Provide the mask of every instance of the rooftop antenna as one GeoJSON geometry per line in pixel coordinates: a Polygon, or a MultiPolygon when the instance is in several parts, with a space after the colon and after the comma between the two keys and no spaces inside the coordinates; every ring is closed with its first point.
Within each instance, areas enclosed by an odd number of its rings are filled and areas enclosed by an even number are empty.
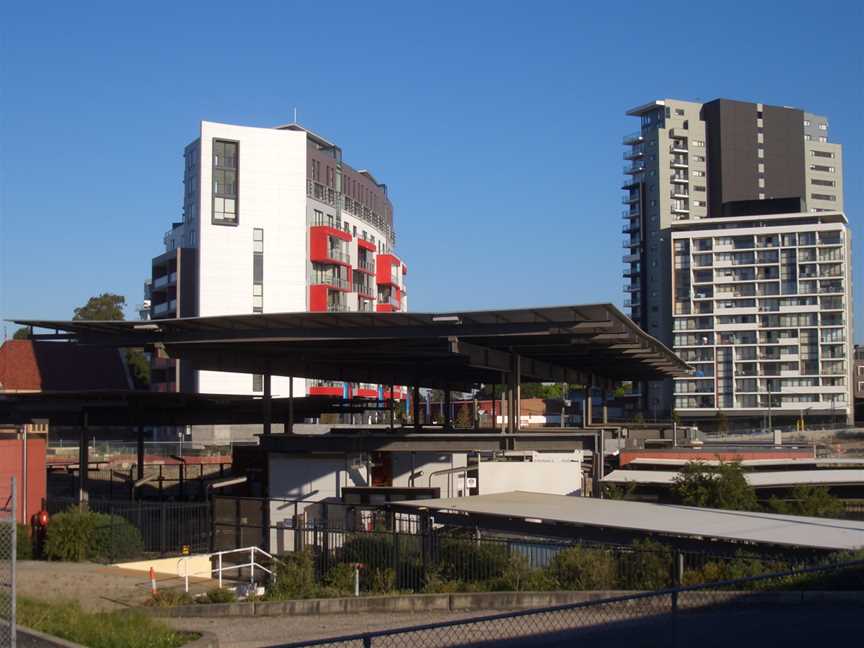
{"type": "Polygon", "coordinates": [[[297,109],[295,106],[293,109],[293,120],[296,125],[297,122],[297,109]]]}

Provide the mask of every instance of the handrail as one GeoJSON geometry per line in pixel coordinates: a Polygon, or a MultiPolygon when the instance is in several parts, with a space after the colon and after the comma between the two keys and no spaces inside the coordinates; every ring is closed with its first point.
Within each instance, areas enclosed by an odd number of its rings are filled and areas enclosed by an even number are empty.
{"type": "Polygon", "coordinates": [[[276,561],[275,557],[264,550],[256,546],[221,551],[210,554],[208,558],[211,559],[215,556],[217,560],[218,567],[215,568],[211,567],[208,571],[188,572],[188,565],[189,557],[182,557],[178,562],[178,576],[182,564],[183,570],[184,586],[185,592],[189,592],[189,577],[207,573],[211,578],[214,572],[218,574],[218,585],[220,589],[223,587],[223,572],[228,570],[239,569],[246,567],[250,567],[250,583],[254,583],[254,575],[256,567],[273,577],[274,572],[255,560],[255,551],[261,553],[272,561],[276,561]],[[232,564],[226,567],[223,566],[223,556],[229,554],[249,551],[249,562],[241,564],[232,564]]]}

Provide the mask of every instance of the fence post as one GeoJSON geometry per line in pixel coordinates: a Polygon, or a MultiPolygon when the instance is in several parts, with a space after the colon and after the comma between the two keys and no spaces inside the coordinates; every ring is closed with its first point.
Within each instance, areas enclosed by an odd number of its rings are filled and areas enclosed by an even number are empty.
{"type": "Polygon", "coordinates": [[[671,597],[671,605],[673,614],[678,612],[679,594],[678,589],[682,586],[683,574],[683,567],[684,555],[680,550],[676,550],[673,554],[672,575],[672,579],[673,591],[671,597]]]}
{"type": "MultiPolygon", "coordinates": [[[[400,540],[395,512],[391,512],[392,533],[393,547],[393,568],[396,581],[396,587],[399,588],[399,578],[400,580],[399,568],[400,540]]],[[[412,583],[412,588],[416,586],[412,583]]]]}
{"type": "Polygon", "coordinates": [[[213,554],[215,543],[215,520],[213,514],[213,499],[211,497],[206,499],[206,507],[205,511],[206,515],[205,519],[205,523],[208,535],[208,552],[213,554]]]}
{"type": "Polygon", "coordinates": [[[328,504],[323,501],[322,507],[323,533],[322,546],[321,576],[323,577],[326,573],[329,567],[330,527],[328,513],[328,504]]]}
{"type": "Polygon", "coordinates": [[[167,529],[166,518],[167,508],[165,502],[161,500],[160,505],[160,556],[165,556],[167,545],[167,529]]]}

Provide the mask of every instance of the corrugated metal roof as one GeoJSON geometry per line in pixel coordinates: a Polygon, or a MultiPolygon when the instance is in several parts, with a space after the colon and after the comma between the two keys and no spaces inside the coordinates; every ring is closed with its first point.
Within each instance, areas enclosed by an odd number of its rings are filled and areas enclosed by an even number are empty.
{"type": "Polygon", "coordinates": [[[423,500],[399,503],[399,508],[423,509],[487,515],[508,518],[614,529],[680,537],[720,539],[730,541],[830,550],[852,550],[864,547],[864,522],[760,513],[698,508],[515,491],[506,493],[456,498],[423,500]]]}
{"type": "MultiPolygon", "coordinates": [[[[864,458],[841,457],[843,458],[817,458],[757,459],[745,459],[737,462],[743,467],[798,466],[842,466],[847,465],[864,466],[864,458]]],[[[693,460],[682,459],[650,458],[643,457],[630,460],[627,465],[644,466],[648,465],[681,467],[693,462],[693,460]]],[[[718,459],[706,460],[699,459],[698,463],[710,466],[715,466],[721,463],[718,459]]]]}
{"type": "MultiPolygon", "coordinates": [[[[821,469],[819,470],[805,470],[773,471],[745,473],[744,477],[750,485],[757,488],[764,487],[776,487],[804,485],[831,485],[864,484],[864,469],[821,469]]],[[[602,481],[610,483],[628,483],[670,485],[680,473],[676,471],[630,470],[616,470],[604,477],[602,481]]]]}

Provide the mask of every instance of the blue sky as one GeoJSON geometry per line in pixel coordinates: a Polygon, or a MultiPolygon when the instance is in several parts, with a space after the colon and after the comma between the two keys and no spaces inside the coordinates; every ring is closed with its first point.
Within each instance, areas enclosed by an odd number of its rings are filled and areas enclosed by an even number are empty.
{"type": "MultiPolygon", "coordinates": [[[[863,285],[859,222],[864,204],[864,108],[860,2],[791,2],[685,3],[496,2],[333,2],[325,4],[291,2],[3,3],[0,20],[0,317],[66,318],[90,296],[107,290],[125,295],[131,306],[139,302],[150,258],[160,252],[162,235],[181,214],[183,146],[195,137],[200,119],[270,127],[290,120],[295,106],[301,122],[342,146],[347,163],[368,168],[389,185],[396,208],[398,249],[409,265],[409,302],[414,311],[611,301],[622,304],[621,224],[622,134],[639,128],[636,119],[624,116],[625,109],[663,96],[704,101],[722,97],[801,107],[830,117],[830,139],[844,144],[846,210],[854,230],[855,286],[863,285]]],[[[856,340],[864,339],[864,311],[858,290],[856,340]]]]}

